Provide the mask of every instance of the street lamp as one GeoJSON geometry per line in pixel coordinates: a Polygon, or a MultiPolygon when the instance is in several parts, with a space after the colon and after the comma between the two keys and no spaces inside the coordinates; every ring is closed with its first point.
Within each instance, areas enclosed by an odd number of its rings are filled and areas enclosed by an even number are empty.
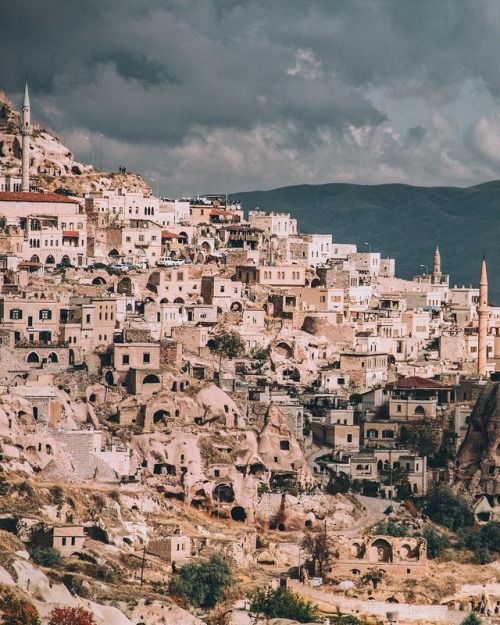
{"type": "Polygon", "coordinates": [[[369,252],[371,255],[371,243],[367,242],[364,242],[364,246],[365,245],[369,246],[369,252]]]}
{"type": "Polygon", "coordinates": [[[421,267],[426,269],[426,274],[424,275],[428,275],[429,271],[428,270],[428,266],[424,264],[420,264],[420,268],[421,267]]]}
{"type": "Polygon", "coordinates": [[[103,148],[103,134],[100,134],[100,164],[99,168],[101,172],[102,170],[102,166],[103,148]]]}
{"type": "Polygon", "coordinates": [[[89,140],[91,148],[91,161],[92,169],[94,166],[94,148],[92,138],[87,136],[86,139],[89,140]]]}

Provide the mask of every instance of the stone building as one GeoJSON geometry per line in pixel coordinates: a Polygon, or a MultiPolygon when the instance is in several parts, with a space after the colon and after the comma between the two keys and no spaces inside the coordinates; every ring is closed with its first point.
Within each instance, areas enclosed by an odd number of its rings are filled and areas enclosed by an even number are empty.
{"type": "Polygon", "coordinates": [[[32,544],[38,547],[47,548],[52,548],[58,550],[63,556],[68,557],[78,553],[83,549],[85,541],[85,535],[83,526],[73,526],[56,526],[47,529],[43,528],[34,532],[31,539],[32,544]]]}
{"type": "Polygon", "coordinates": [[[190,537],[179,534],[164,538],[153,539],[148,543],[147,552],[159,557],[171,565],[178,564],[180,565],[186,563],[191,557],[191,547],[192,543],[190,537]]]}
{"type": "Polygon", "coordinates": [[[332,575],[337,576],[341,575],[360,576],[375,568],[383,571],[392,576],[404,579],[419,578],[427,575],[427,567],[426,540],[422,538],[397,538],[386,536],[363,536],[355,538],[344,536],[336,536],[332,538],[334,556],[331,561],[332,575]]]}

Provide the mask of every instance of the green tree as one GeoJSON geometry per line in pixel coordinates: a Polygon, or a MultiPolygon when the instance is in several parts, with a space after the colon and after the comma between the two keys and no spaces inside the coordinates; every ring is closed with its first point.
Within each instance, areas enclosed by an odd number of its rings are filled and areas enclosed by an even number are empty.
{"type": "Polygon", "coordinates": [[[378,569],[369,570],[362,576],[361,581],[366,584],[367,583],[372,583],[374,589],[376,590],[379,583],[385,579],[386,575],[385,571],[378,569]]]}
{"type": "Polygon", "coordinates": [[[431,560],[441,555],[448,546],[449,546],[450,542],[447,536],[443,536],[436,531],[434,527],[430,526],[426,526],[422,533],[427,542],[427,555],[431,560]]]}
{"type": "Polygon", "coordinates": [[[234,583],[234,578],[231,568],[220,554],[213,554],[207,559],[200,559],[180,567],[179,571],[171,579],[168,590],[170,595],[181,597],[185,603],[202,608],[213,608],[215,604],[225,598],[227,591],[234,583]]]}
{"type": "Polygon", "coordinates": [[[351,484],[350,477],[342,472],[337,475],[331,477],[325,488],[325,492],[331,495],[335,495],[340,493],[344,494],[348,492],[351,484]]]}
{"type": "Polygon", "coordinates": [[[489,563],[495,559],[491,552],[500,552],[500,522],[492,521],[478,528],[472,529],[472,528],[463,530],[460,534],[460,544],[474,551],[477,561],[481,564],[489,563]]]}
{"type": "Polygon", "coordinates": [[[461,622],[460,625],[480,625],[483,623],[482,622],[479,616],[473,612],[472,612],[466,616],[461,622]]]}
{"type": "Polygon", "coordinates": [[[439,438],[435,434],[434,425],[431,421],[425,420],[417,424],[406,425],[401,429],[397,439],[397,443],[403,445],[411,451],[421,456],[432,456],[438,451],[440,444],[439,438]]]}
{"type": "Polygon", "coordinates": [[[25,600],[17,597],[12,593],[2,587],[0,599],[0,611],[1,625],[40,625],[40,621],[38,613],[36,609],[32,604],[25,600]]]}
{"type": "Polygon", "coordinates": [[[326,531],[326,526],[322,525],[306,532],[301,542],[301,546],[310,558],[312,563],[312,574],[322,577],[325,571],[325,568],[331,555],[332,543],[326,531]]]}
{"type": "Polygon", "coordinates": [[[244,341],[238,332],[234,330],[222,328],[214,336],[211,341],[210,347],[212,351],[219,355],[220,357],[233,358],[241,356],[246,352],[246,346],[244,341]]]}
{"type": "Polygon", "coordinates": [[[393,469],[392,474],[392,483],[395,487],[398,499],[406,499],[411,497],[411,486],[409,481],[408,472],[405,468],[400,468],[393,469]]]}
{"type": "Polygon", "coordinates": [[[317,622],[317,610],[311,603],[301,598],[298,594],[287,588],[281,587],[275,589],[261,587],[252,592],[249,596],[251,601],[250,606],[250,612],[270,618],[284,618],[298,621],[304,623],[317,622]]]}
{"type": "Polygon", "coordinates": [[[424,511],[433,521],[442,525],[454,531],[474,524],[474,515],[467,502],[461,497],[457,495],[448,487],[441,487],[432,491],[428,498],[424,511]]]}

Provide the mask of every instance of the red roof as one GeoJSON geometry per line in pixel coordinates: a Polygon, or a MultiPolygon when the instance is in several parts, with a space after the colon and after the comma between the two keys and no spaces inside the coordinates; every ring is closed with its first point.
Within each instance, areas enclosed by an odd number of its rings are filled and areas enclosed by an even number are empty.
{"type": "Polygon", "coordinates": [[[423,378],[418,376],[412,376],[410,377],[403,378],[395,382],[389,383],[384,387],[387,389],[416,389],[439,389],[444,388],[442,384],[430,379],[423,378]]]}
{"type": "Polygon", "coordinates": [[[232,216],[234,216],[234,213],[225,210],[223,209],[215,208],[210,211],[210,215],[232,216]]]}
{"type": "Polygon", "coordinates": [[[172,232],[166,231],[162,231],[162,238],[171,238],[180,239],[184,238],[183,236],[172,232]]]}
{"type": "Polygon", "coordinates": [[[79,237],[79,232],[77,231],[64,230],[61,234],[65,237],[79,237]]]}
{"type": "Polygon", "coordinates": [[[78,204],[77,200],[55,193],[39,193],[17,192],[0,192],[0,202],[34,202],[57,203],[67,203],[78,204]]]}

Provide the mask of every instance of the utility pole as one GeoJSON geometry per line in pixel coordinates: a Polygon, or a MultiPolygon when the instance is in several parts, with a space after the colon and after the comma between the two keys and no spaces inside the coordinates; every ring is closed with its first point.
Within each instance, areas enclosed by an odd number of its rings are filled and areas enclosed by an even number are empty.
{"type": "Polygon", "coordinates": [[[144,545],[143,551],[143,555],[141,565],[141,572],[140,585],[142,588],[143,584],[144,574],[145,562],[146,548],[144,545]]]}

